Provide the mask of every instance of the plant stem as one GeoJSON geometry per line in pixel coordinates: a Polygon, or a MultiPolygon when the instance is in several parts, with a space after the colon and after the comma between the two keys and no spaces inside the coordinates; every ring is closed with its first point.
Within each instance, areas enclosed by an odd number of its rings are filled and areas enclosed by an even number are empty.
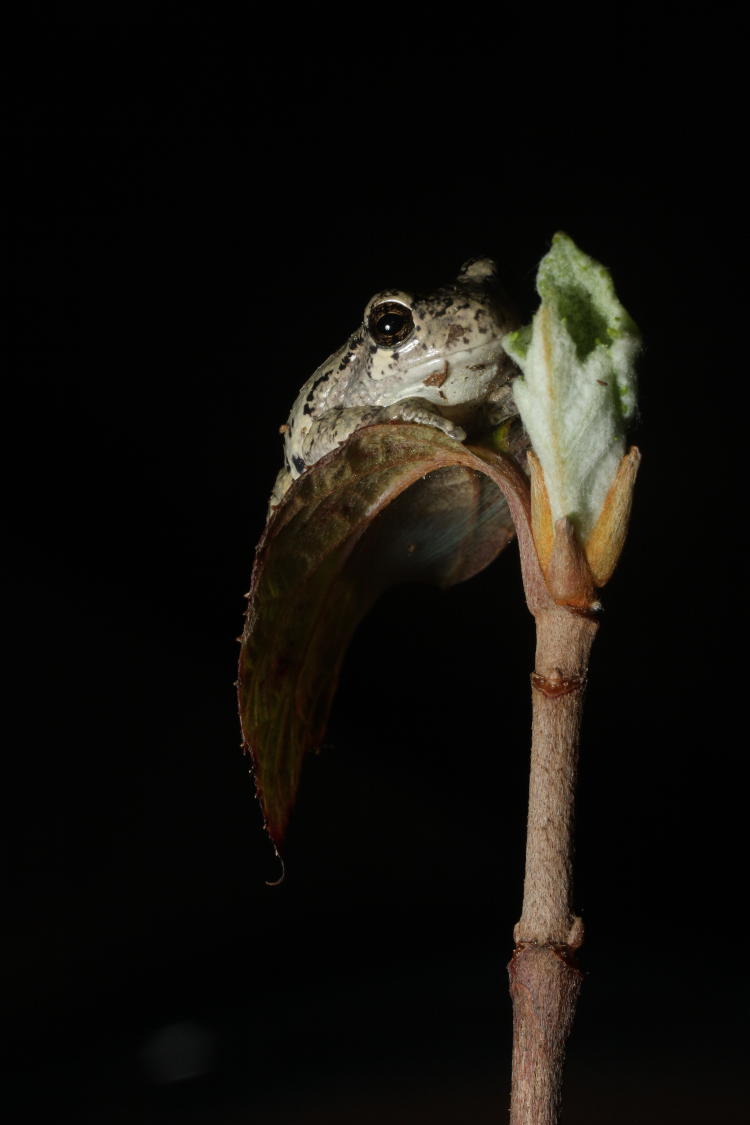
{"type": "Polygon", "coordinates": [[[581,716],[589,654],[598,626],[593,616],[553,603],[536,612],[537,639],[536,666],[532,678],[532,741],[525,877],[522,916],[514,931],[516,945],[509,969],[514,1025],[510,1125],[557,1125],[565,1045],[572,1023],[582,975],[573,962],[575,951],[582,942],[583,924],[571,911],[573,813],[581,716]]]}

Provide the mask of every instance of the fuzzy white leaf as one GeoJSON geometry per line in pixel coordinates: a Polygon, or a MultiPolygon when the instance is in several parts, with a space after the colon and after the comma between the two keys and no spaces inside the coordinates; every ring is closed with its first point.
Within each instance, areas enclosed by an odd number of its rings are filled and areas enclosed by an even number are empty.
{"type": "Polygon", "coordinates": [[[625,449],[625,429],[636,408],[634,360],[641,344],[637,328],[617,298],[608,270],[579,250],[568,236],[558,232],[537,273],[537,289],[543,301],[531,324],[505,338],[504,347],[524,373],[514,381],[514,399],[543,470],[553,518],[569,517],[584,543],[597,519],[625,449]]]}

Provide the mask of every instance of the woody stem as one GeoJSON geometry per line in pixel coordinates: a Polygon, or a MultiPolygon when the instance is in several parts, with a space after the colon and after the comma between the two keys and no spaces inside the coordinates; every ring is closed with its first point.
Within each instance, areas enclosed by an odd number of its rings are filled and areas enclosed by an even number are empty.
{"type": "Polygon", "coordinates": [[[582,941],[582,924],[571,912],[573,810],[583,698],[590,650],[598,627],[593,617],[559,605],[550,605],[536,614],[537,636],[536,666],[532,678],[532,741],[525,876],[522,915],[515,929],[516,945],[509,969],[514,1015],[514,1035],[510,1125],[557,1125],[565,1047],[574,1013],[582,976],[574,963],[575,951],[582,941]]]}

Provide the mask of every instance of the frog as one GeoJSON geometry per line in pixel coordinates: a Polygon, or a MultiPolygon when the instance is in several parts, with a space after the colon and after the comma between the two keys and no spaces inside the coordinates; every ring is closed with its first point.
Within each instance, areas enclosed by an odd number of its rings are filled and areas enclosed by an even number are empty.
{"type": "Polygon", "coordinates": [[[367,301],[361,323],[342,346],[317,368],[302,387],[281,430],[284,443],[284,461],[276,479],[269,504],[269,515],[278,507],[294,481],[363,426],[390,421],[411,422],[433,426],[460,443],[478,431],[520,425],[512,394],[512,381],[519,371],[501,345],[505,335],[519,326],[517,319],[499,293],[496,262],[490,257],[474,257],[463,263],[454,281],[424,295],[395,288],[381,290],[367,301]]]}

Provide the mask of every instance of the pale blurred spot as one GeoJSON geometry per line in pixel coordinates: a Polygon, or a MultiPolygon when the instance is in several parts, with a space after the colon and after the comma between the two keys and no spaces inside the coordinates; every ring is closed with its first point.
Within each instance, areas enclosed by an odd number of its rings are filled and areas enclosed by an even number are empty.
{"type": "Polygon", "coordinates": [[[152,1033],[142,1049],[143,1063],[153,1081],[164,1084],[178,1082],[204,1075],[212,1069],[215,1047],[214,1035],[209,1029],[193,1021],[184,1021],[167,1025],[152,1033]]]}

